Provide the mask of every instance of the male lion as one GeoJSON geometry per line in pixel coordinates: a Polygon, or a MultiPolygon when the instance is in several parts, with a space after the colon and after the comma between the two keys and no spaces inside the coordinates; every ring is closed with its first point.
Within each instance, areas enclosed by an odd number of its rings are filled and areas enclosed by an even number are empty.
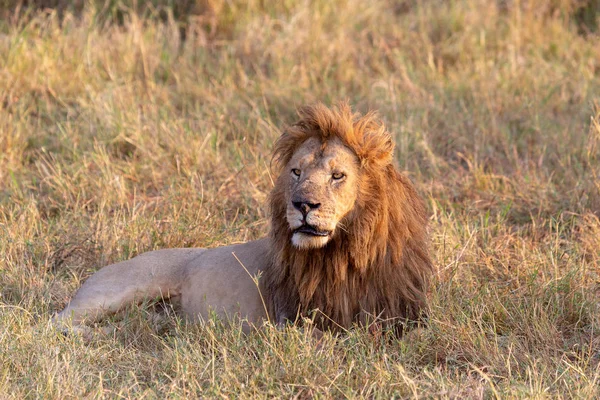
{"type": "Polygon", "coordinates": [[[299,110],[300,120],[284,132],[276,144],[273,155],[280,173],[269,199],[271,227],[269,237],[247,243],[212,249],[170,249],[148,252],[129,260],[104,267],[88,279],[65,309],[54,317],[56,323],[70,317],[75,325],[98,319],[108,312],[114,312],[135,301],[151,298],[169,298],[176,301],[185,315],[194,319],[208,317],[211,311],[223,317],[238,315],[253,326],[268,318],[279,325],[317,311],[314,319],[318,328],[337,330],[377,320],[400,331],[405,320],[418,320],[426,301],[427,281],[433,270],[427,249],[426,214],[424,205],[409,180],[398,172],[392,164],[394,146],[390,135],[372,112],[362,116],[353,114],[347,104],[331,109],[319,104],[299,110]]]}

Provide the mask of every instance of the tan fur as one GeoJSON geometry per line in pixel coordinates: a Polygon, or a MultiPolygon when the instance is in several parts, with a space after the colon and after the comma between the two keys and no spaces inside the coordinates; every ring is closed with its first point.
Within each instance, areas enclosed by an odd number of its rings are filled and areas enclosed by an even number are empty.
{"type": "Polygon", "coordinates": [[[372,113],[362,116],[354,115],[345,103],[332,110],[320,104],[300,110],[300,121],[286,130],[276,144],[274,154],[280,173],[269,200],[271,212],[271,231],[268,238],[242,244],[212,249],[170,249],[146,253],[127,261],[105,267],[88,279],[66,308],[52,319],[61,325],[69,319],[76,325],[102,318],[106,313],[115,312],[129,304],[149,298],[170,298],[180,304],[183,314],[193,319],[206,318],[212,310],[222,317],[240,316],[255,326],[268,317],[278,323],[308,315],[316,308],[320,313],[316,319],[319,327],[333,329],[348,328],[354,323],[366,323],[378,318],[401,329],[399,322],[418,319],[425,305],[427,281],[433,269],[427,251],[425,207],[408,179],[401,175],[392,165],[394,147],[390,135],[372,113]],[[262,273],[259,292],[255,279],[262,273]],[[302,231],[308,225],[315,231],[302,231]]]}

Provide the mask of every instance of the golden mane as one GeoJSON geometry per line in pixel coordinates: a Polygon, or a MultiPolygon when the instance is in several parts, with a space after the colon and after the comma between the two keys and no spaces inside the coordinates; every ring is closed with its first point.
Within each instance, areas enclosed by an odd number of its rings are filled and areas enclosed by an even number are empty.
{"type": "Polygon", "coordinates": [[[262,284],[267,296],[271,317],[278,323],[301,316],[307,316],[310,311],[318,309],[322,316],[316,318],[317,326],[323,329],[349,328],[355,323],[365,324],[377,318],[401,331],[404,320],[419,320],[426,301],[427,281],[433,270],[427,247],[427,218],[425,206],[409,180],[398,172],[392,164],[394,146],[391,136],[373,111],[361,116],[353,113],[347,103],[331,109],[321,104],[301,108],[299,112],[300,120],[284,131],[275,146],[274,157],[280,169],[286,166],[299,146],[310,137],[317,137],[323,142],[337,137],[359,158],[361,172],[358,197],[354,209],[340,222],[344,229],[337,229],[335,237],[323,248],[304,250],[293,247],[290,239],[292,234],[286,220],[285,187],[281,173],[269,199],[271,218],[271,251],[269,264],[265,269],[262,284]]]}

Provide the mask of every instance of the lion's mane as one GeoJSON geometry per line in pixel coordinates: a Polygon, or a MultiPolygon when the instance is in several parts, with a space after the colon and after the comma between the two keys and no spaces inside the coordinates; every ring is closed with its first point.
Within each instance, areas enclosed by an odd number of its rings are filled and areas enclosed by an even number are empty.
{"type": "Polygon", "coordinates": [[[392,164],[394,147],[391,136],[373,112],[361,116],[353,113],[348,105],[343,104],[331,109],[320,104],[303,108],[299,111],[300,121],[285,130],[275,146],[274,159],[280,168],[286,166],[299,146],[310,137],[318,137],[322,142],[337,137],[356,154],[360,162],[361,173],[358,196],[354,208],[339,224],[334,236],[324,248],[303,250],[292,246],[291,232],[286,219],[286,184],[281,173],[269,199],[271,218],[271,251],[269,264],[265,268],[263,282],[271,316],[276,322],[281,322],[281,317],[294,320],[299,316],[306,316],[313,310],[319,310],[315,319],[319,328],[336,330],[350,328],[354,323],[365,324],[377,319],[393,325],[401,331],[404,321],[419,319],[426,304],[427,281],[433,270],[427,247],[427,216],[425,206],[409,180],[398,172],[392,164]]]}

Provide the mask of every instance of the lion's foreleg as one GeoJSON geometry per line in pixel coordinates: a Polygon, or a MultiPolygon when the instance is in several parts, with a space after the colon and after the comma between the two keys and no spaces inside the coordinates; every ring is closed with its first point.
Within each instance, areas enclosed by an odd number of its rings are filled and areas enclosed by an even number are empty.
{"type": "Polygon", "coordinates": [[[300,312],[299,308],[300,306],[297,295],[293,291],[289,291],[281,288],[277,288],[272,292],[271,307],[272,307],[271,316],[273,321],[280,330],[287,325],[296,323],[300,316],[300,312]]]}

